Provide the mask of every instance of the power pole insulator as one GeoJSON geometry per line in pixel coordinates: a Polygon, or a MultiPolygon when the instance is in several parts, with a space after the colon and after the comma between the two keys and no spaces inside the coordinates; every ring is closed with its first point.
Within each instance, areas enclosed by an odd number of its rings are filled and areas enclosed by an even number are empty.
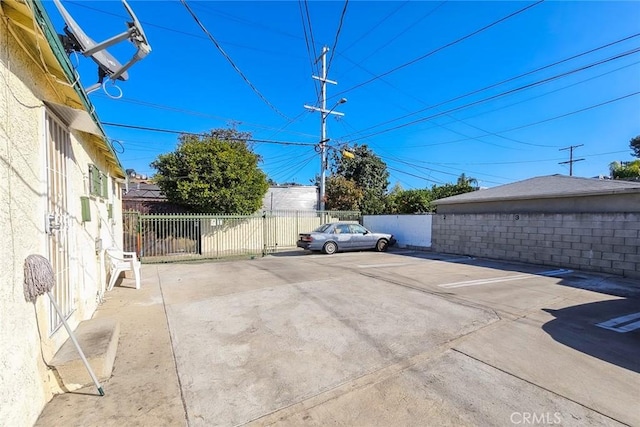
{"type": "Polygon", "coordinates": [[[321,122],[321,132],[319,144],[321,160],[320,161],[321,171],[320,182],[319,205],[319,211],[325,211],[326,194],[325,196],[327,161],[326,144],[329,140],[326,136],[326,118],[332,114],[340,116],[345,114],[333,111],[339,104],[346,102],[346,98],[342,98],[335,106],[328,111],[326,105],[326,83],[337,84],[337,82],[327,79],[327,67],[326,58],[329,48],[324,46],[321,55],[317,60],[322,60],[322,76],[312,76],[313,79],[320,81],[321,87],[321,107],[303,105],[307,109],[320,112],[321,122]]]}

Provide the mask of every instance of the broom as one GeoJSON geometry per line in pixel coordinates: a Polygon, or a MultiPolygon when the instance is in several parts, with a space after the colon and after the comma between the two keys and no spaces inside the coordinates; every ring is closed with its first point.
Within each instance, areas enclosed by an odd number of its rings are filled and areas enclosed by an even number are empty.
{"type": "Polygon", "coordinates": [[[67,323],[60,308],[56,302],[51,290],[55,284],[55,277],[51,265],[47,259],[40,255],[30,255],[25,259],[24,270],[24,292],[26,300],[33,303],[36,301],[37,297],[46,293],[63,323],[82,360],[99,392],[100,396],[104,396],[104,391],[89,364],[71,329],[67,323]]]}

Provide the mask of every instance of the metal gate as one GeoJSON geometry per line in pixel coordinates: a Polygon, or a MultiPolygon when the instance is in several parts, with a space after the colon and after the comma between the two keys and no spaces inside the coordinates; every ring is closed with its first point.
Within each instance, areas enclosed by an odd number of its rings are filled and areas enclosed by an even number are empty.
{"type": "Polygon", "coordinates": [[[199,259],[211,259],[229,257],[265,255],[271,253],[295,248],[299,233],[311,231],[325,222],[344,220],[357,222],[361,216],[359,212],[332,211],[328,212],[302,211],[265,211],[252,215],[169,214],[141,214],[137,212],[125,212],[123,216],[124,222],[124,250],[138,253],[143,262],[166,262],[199,259]]]}
{"type": "MultiPolygon", "coordinates": [[[[69,229],[68,196],[69,186],[67,172],[67,165],[72,154],[69,132],[64,125],[47,112],[46,117],[46,128],[47,132],[45,141],[47,154],[47,204],[46,221],[48,237],[48,254],[55,276],[55,285],[52,293],[64,316],[68,317],[74,310],[74,297],[69,278],[69,229]]],[[[52,303],[50,303],[49,314],[49,333],[53,333],[62,325],[62,321],[59,317],[52,303]]]]}

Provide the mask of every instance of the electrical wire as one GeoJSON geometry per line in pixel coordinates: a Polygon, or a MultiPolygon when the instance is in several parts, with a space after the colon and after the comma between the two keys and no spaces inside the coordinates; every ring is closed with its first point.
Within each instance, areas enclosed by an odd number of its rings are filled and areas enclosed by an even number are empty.
{"type": "MultiPolygon", "coordinates": [[[[395,36],[390,39],[382,45],[373,50],[370,54],[359,60],[359,63],[364,63],[366,60],[382,51],[385,48],[400,37],[405,34],[414,27],[432,14],[447,2],[446,0],[440,2],[437,6],[430,10],[399,33],[395,36]]],[[[355,68],[354,66],[344,73],[347,74],[355,68]]],[[[363,37],[368,34],[371,32],[363,34],[363,37]]],[[[344,56],[344,55],[338,52],[338,55],[344,56]]],[[[348,49],[343,49],[343,52],[347,50],[348,49]]]]}
{"type": "MultiPolygon", "coordinates": [[[[307,110],[303,110],[300,114],[291,119],[285,124],[279,128],[273,133],[268,137],[271,138],[285,131],[286,128],[299,120],[306,115],[311,114],[311,111],[307,110]]],[[[312,135],[299,132],[289,131],[286,133],[298,134],[298,135],[314,137],[315,139],[318,135],[312,135]]]]}
{"type": "MultiPolygon", "coordinates": [[[[444,114],[453,120],[453,121],[462,123],[468,126],[481,131],[488,135],[493,135],[503,139],[525,145],[544,147],[559,147],[559,145],[551,145],[531,143],[499,135],[468,123],[461,119],[456,118],[448,114],[444,114]]],[[[433,123],[437,126],[442,128],[450,132],[458,134],[465,137],[465,139],[474,139],[482,143],[503,148],[511,149],[512,147],[500,145],[482,140],[477,137],[473,137],[452,129],[445,125],[434,122],[433,123]]],[[[384,78],[380,78],[381,81],[405,96],[411,98],[426,106],[426,102],[410,93],[402,90],[395,85],[384,78]]],[[[375,74],[360,64],[354,63],[357,67],[374,76],[375,74]]],[[[395,104],[401,109],[408,111],[403,105],[395,104]]]]}
{"type": "MultiPolygon", "coordinates": [[[[409,126],[457,111],[462,110],[477,105],[527,89],[547,83],[590,68],[640,52],[640,48],[636,48],[629,51],[587,65],[543,79],[512,89],[478,100],[429,116],[421,118],[389,128],[368,134],[364,137],[352,139],[353,142],[361,139],[368,138],[409,126]]],[[[428,108],[434,108],[450,101],[445,101],[428,108]]],[[[364,130],[372,129],[381,125],[379,124],[364,130]]],[[[348,135],[342,138],[348,138],[348,135]]]]}
{"type": "MultiPolygon", "coordinates": [[[[496,108],[478,113],[464,118],[466,120],[494,112],[526,102],[564,90],[575,86],[601,77],[635,65],[640,64],[640,61],[637,61],[600,74],[550,91],[512,103],[496,108]]],[[[470,138],[461,139],[425,144],[420,144],[408,146],[404,148],[410,148],[425,147],[441,145],[460,142],[468,140],[470,138]]],[[[447,116],[450,117],[455,120],[454,116],[447,116]]],[[[493,135],[497,135],[494,131],[493,135]]]]}
{"type": "Polygon", "coordinates": [[[387,165],[387,169],[406,175],[413,177],[430,182],[437,184],[444,184],[444,182],[418,175],[394,168],[387,165]]]}
{"type": "MultiPolygon", "coordinates": [[[[173,28],[160,25],[148,21],[142,20],[140,22],[146,27],[152,27],[177,34],[204,40],[208,40],[208,37],[184,31],[173,28]]],[[[220,40],[220,42],[228,46],[233,46],[239,48],[276,55],[291,57],[291,52],[283,52],[266,50],[227,41],[220,40]]],[[[89,10],[95,11],[99,13],[116,17],[127,20],[131,17],[120,14],[110,12],[103,10],[86,5],[90,2],[81,2],[67,1],[66,3],[72,4],[89,10]]]]}
{"type": "MultiPolygon", "coordinates": [[[[252,127],[260,129],[276,131],[276,134],[283,132],[285,127],[296,121],[304,114],[309,111],[305,110],[299,115],[290,120],[285,126],[278,128],[263,125],[255,123],[247,122],[243,120],[224,117],[202,112],[191,110],[174,107],[162,104],[153,103],[141,100],[129,98],[123,98],[119,101],[157,109],[175,112],[198,117],[210,118],[227,122],[235,122],[252,127]]],[[[287,131],[287,133],[302,136],[317,138],[317,135],[315,135],[294,131],[287,131]]]]}
{"type": "Polygon", "coordinates": [[[349,0],[345,0],[342,12],[340,18],[333,45],[330,51],[330,55],[327,66],[327,76],[329,73],[330,67],[331,67],[335,52],[339,39],[347,9],[349,0]]]}
{"type": "MultiPolygon", "coordinates": [[[[549,118],[531,123],[511,128],[497,132],[495,133],[504,133],[513,131],[536,125],[547,122],[566,117],[572,115],[576,114],[596,108],[619,101],[628,98],[638,95],[640,91],[635,91],[637,92],[630,93],[617,98],[612,99],[593,105],[577,110],[573,111],[549,118]]],[[[445,143],[440,143],[438,144],[430,144],[433,145],[440,145],[445,143]]],[[[453,141],[456,142],[465,141],[463,140],[453,141]]]]}
{"type": "Polygon", "coordinates": [[[185,0],[180,0],[195,21],[216,47],[218,50],[245,82],[258,96],[261,100],[275,112],[286,119],[290,119],[270,102],[249,80],[246,76],[234,62],[230,56],[226,53],[222,47],[204,25],[193,11],[185,0]]]}
{"type": "MultiPolygon", "coordinates": [[[[103,125],[108,126],[126,128],[165,133],[184,135],[202,136],[206,135],[206,132],[197,133],[193,132],[166,129],[125,124],[109,122],[102,122],[103,125]]],[[[304,146],[313,147],[317,145],[316,143],[309,143],[297,142],[283,141],[249,138],[226,138],[232,140],[259,143],[265,143],[281,145],[298,146],[304,146]]]]}
{"type": "MultiPolygon", "coordinates": [[[[544,70],[578,58],[632,39],[640,36],[639,32],[625,37],[571,56],[529,71],[486,86],[449,99],[427,107],[422,109],[417,110],[409,114],[394,118],[362,130],[365,131],[416,115],[428,110],[483,92],[521,78],[544,70]]],[[[593,65],[600,65],[598,63],[593,65]]],[[[576,70],[581,71],[582,69],[576,70]]]]}
{"type": "MultiPolygon", "coordinates": [[[[425,166],[420,165],[419,163],[425,164],[429,164],[429,162],[424,162],[413,159],[411,159],[415,161],[411,162],[409,161],[388,153],[386,150],[378,150],[378,153],[382,159],[386,159],[387,164],[390,161],[396,162],[413,167],[414,169],[421,170],[427,170],[431,172],[441,173],[443,174],[457,176],[460,174],[456,173],[447,172],[439,170],[425,166]]],[[[477,172],[478,171],[465,170],[454,168],[448,166],[440,165],[446,168],[461,171],[475,175],[480,175],[487,176],[504,180],[509,180],[509,178],[477,172]]],[[[484,181],[496,184],[502,184],[499,182],[495,182],[486,180],[484,181]]]]}
{"type": "Polygon", "coordinates": [[[549,118],[535,122],[523,125],[500,131],[500,133],[505,133],[510,132],[528,127],[533,126],[547,122],[583,112],[619,101],[628,98],[638,95],[640,91],[635,92],[631,93],[612,99],[587,107],[567,113],[549,118]]]}
{"type": "MultiPolygon", "coordinates": [[[[318,57],[318,55],[315,46],[315,42],[314,35],[312,27],[312,23],[311,19],[307,0],[304,0],[304,4],[307,21],[309,33],[311,47],[313,52],[314,63],[315,65],[318,57]]],[[[318,68],[316,68],[316,71],[319,76],[318,68]]]]}
{"type": "MultiPolygon", "coordinates": [[[[293,163],[289,162],[286,167],[282,168],[278,168],[278,171],[274,173],[270,173],[270,177],[277,178],[281,181],[287,181],[291,179],[296,175],[310,163],[318,156],[314,153],[305,157],[300,160],[300,156],[298,156],[298,162],[293,163]]],[[[265,162],[264,166],[266,170],[267,169],[272,167],[273,165],[265,162]]]]}
{"type": "Polygon", "coordinates": [[[466,35],[439,47],[423,55],[376,76],[372,78],[340,92],[334,94],[331,98],[337,97],[375,81],[382,77],[386,76],[414,64],[434,54],[446,49],[470,38],[499,24],[524,12],[544,2],[544,0],[538,0],[536,2],[509,14],[466,35]]]}
{"type": "MultiPolygon", "coordinates": [[[[309,42],[309,38],[307,32],[303,8],[302,7],[302,1],[298,0],[299,9],[301,18],[305,42],[309,60],[310,61],[311,75],[316,74],[317,70],[316,63],[316,57],[312,53],[311,47],[309,42]]],[[[316,95],[316,99],[319,100],[320,96],[319,90],[315,80],[313,80],[313,84],[316,95]]]]}
{"type": "Polygon", "coordinates": [[[368,36],[391,17],[410,2],[410,0],[406,0],[386,15],[379,21],[366,31],[362,33],[362,35],[352,42],[346,47],[341,50],[345,52],[354,46],[358,43],[363,39],[368,36]]]}
{"type": "MultiPolygon", "coordinates": [[[[450,164],[459,165],[488,165],[490,166],[497,165],[520,164],[531,163],[554,162],[567,159],[564,157],[559,158],[542,159],[532,160],[517,161],[495,162],[481,162],[469,163],[467,162],[463,163],[455,162],[457,163],[441,162],[425,162],[430,163],[437,165],[452,165],[450,164]]],[[[599,157],[607,155],[615,154],[628,153],[628,150],[615,151],[602,153],[581,155],[581,157],[599,157]]]]}
{"type": "Polygon", "coordinates": [[[220,16],[229,20],[243,24],[253,29],[260,28],[267,31],[294,39],[301,39],[298,35],[284,31],[281,29],[265,25],[264,22],[250,20],[219,10],[215,9],[208,5],[208,2],[196,2],[197,6],[206,12],[220,16]]]}

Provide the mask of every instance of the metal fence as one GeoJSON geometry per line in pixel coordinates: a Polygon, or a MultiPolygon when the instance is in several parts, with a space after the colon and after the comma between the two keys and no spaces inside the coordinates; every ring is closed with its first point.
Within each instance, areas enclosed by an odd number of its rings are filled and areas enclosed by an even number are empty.
{"type": "Polygon", "coordinates": [[[359,222],[361,213],[352,211],[266,211],[252,215],[171,214],[143,214],[133,211],[123,212],[124,230],[124,250],[138,253],[143,262],[165,262],[243,256],[265,255],[274,252],[295,248],[299,233],[311,231],[323,223],[337,221],[348,221],[359,222]]]}

